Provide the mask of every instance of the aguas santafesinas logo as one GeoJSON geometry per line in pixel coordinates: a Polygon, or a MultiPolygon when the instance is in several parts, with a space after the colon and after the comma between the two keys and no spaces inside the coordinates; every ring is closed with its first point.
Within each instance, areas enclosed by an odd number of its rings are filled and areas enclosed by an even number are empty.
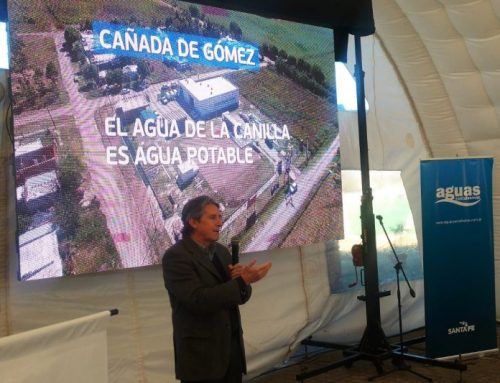
{"type": "Polygon", "coordinates": [[[448,335],[458,334],[462,333],[466,333],[475,332],[476,330],[476,326],[471,324],[467,324],[469,323],[465,321],[460,321],[458,326],[450,328],[448,328],[448,335]]]}
{"type": "Polygon", "coordinates": [[[464,207],[469,207],[473,206],[477,204],[481,201],[481,189],[479,185],[473,186],[457,186],[441,187],[436,189],[436,203],[449,203],[464,207]]]}

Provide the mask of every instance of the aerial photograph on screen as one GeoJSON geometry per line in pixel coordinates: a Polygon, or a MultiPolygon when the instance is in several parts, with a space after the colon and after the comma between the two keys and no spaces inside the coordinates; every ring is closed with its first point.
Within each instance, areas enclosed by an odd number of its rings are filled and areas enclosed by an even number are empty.
{"type": "Polygon", "coordinates": [[[181,238],[181,210],[188,200],[204,193],[219,202],[224,219],[219,241],[228,246],[233,238],[238,238],[242,254],[343,238],[342,192],[332,30],[314,26],[173,0],[147,0],[136,2],[121,0],[99,1],[92,0],[44,1],[21,0],[9,2],[11,61],[10,66],[14,121],[16,200],[18,230],[19,280],[31,280],[130,268],[159,264],[166,249],[181,238]]]}

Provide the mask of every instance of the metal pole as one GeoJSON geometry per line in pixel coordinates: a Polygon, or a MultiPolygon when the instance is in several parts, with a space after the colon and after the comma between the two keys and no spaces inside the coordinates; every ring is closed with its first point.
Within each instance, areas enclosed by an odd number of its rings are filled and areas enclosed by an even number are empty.
{"type": "Polygon", "coordinates": [[[377,353],[382,348],[388,349],[388,345],[383,331],[381,326],[380,305],[379,299],[380,299],[376,245],[375,234],[375,224],[372,201],[373,200],[372,191],[370,186],[367,131],[365,102],[364,81],[364,74],[362,66],[361,44],[360,36],[355,35],[355,54],[356,58],[355,71],[357,94],[357,106],[359,137],[360,161],[362,184],[361,219],[363,250],[363,259],[365,271],[366,317],[367,325],[360,346],[361,351],[371,353],[377,353]]]}

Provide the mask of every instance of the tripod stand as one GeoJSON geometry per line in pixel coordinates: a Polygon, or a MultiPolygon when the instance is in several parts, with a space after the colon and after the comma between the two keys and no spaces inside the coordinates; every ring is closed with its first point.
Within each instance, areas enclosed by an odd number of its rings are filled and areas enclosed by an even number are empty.
{"type": "Polygon", "coordinates": [[[403,265],[398,256],[394,248],[383,223],[383,219],[381,215],[377,215],[376,217],[382,228],[386,237],[396,261],[396,263],[394,267],[396,272],[398,311],[399,337],[399,347],[392,351],[393,359],[393,365],[397,368],[368,379],[373,380],[381,376],[384,376],[391,373],[399,371],[406,371],[422,378],[431,383],[432,379],[411,369],[411,366],[405,363],[404,359],[406,346],[404,344],[403,339],[402,316],[401,290],[400,287],[400,272],[403,276],[409,289],[410,294],[414,299],[416,295],[415,292],[411,286],[404,270],[403,265]]]}
{"type": "MultiPolygon", "coordinates": [[[[355,55],[356,59],[355,72],[356,80],[360,159],[362,189],[361,212],[361,223],[363,255],[363,262],[365,270],[365,295],[357,298],[365,303],[366,311],[366,327],[358,346],[352,347],[331,344],[330,347],[344,350],[344,359],[323,368],[297,375],[296,379],[300,381],[342,366],[349,366],[356,361],[363,359],[372,361],[380,375],[383,371],[382,364],[384,359],[390,356],[390,346],[387,341],[381,325],[380,312],[380,298],[389,295],[390,292],[379,292],[378,271],[375,237],[375,226],[372,203],[373,199],[369,176],[368,144],[366,118],[364,83],[363,79],[364,75],[362,68],[361,41],[360,35],[355,34],[355,55]]],[[[308,339],[302,343],[314,345],[319,343],[308,339]]],[[[327,343],[320,342],[324,347],[327,343]]]]}
{"type": "Polygon", "coordinates": [[[360,35],[354,35],[355,43],[355,55],[356,61],[355,70],[357,97],[357,106],[359,137],[360,161],[362,187],[361,214],[361,222],[363,253],[363,262],[365,269],[365,295],[357,298],[365,303],[366,309],[366,327],[359,344],[354,347],[315,341],[310,339],[305,340],[301,343],[343,350],[344,358],[325,367],[303,373],[296,376],[296,380],[301,381],[343,366],[348,367],[358,360],[367,360],[372,361],[379,375],[384,374],[382,363],[386,359],[391,358],[398,363],[404,359],[425,364],[464,371],[467,366],[457,361],[453,362],[437,360],[403,352],[402,348],[415,343],[421,342],[423,339],[401,342],[397,353],[392,349],[387,340],[381,325],[380,304],[380,298],[389,295],[389,291],[379,292],[377,257],[375,234],[375,226],[372,202],[373,197],[370,185],[368,151],[368,145],[365,102],[364,81],[364,73],[362,67],[361,42],[360,35]]]}

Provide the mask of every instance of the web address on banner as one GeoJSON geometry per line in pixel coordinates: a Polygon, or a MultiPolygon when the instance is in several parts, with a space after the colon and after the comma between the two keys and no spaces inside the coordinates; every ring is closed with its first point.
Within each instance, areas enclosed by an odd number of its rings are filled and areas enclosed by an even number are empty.
{"type": "Polygon", "coordinates": [[[465,219],[453,220],[449,220],[437,221],[436,224],[441,225],[451,224],[466,223],[475,223],[482,222],[482,218],[474,218],[470,219],[465,219]]]}

